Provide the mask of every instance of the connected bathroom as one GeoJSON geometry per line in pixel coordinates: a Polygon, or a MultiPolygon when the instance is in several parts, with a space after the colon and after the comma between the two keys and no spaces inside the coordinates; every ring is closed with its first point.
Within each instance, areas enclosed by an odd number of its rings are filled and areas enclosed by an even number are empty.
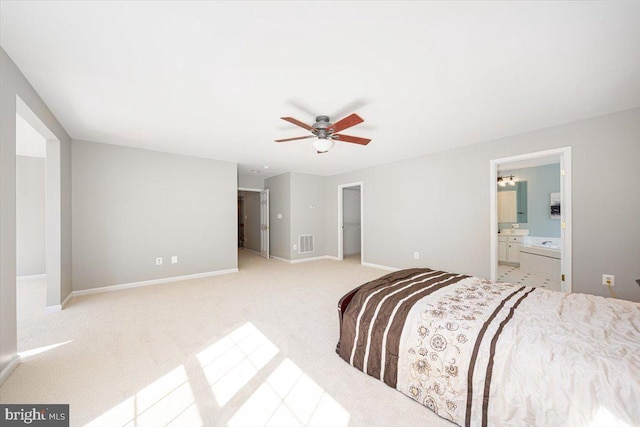
{"type": "Polygon", "coordinates": [[[497,188],[498,248],[498,280],[530,286],[543,287],[554,290],[561,290],[562,277],[561,202],[561,169],[559,160],[551,159],[542,164],[525,167],[510,168],[498,171],[497,188]]]}

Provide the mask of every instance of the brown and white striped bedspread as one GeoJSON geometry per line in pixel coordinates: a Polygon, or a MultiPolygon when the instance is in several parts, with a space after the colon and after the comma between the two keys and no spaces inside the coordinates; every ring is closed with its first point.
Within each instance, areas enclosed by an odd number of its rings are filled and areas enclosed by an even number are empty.
{"type": "Polygon", "coordinates": [[[392,273],[362,286],[354,296],[344,314],[338,353],[345,361],[423,404],[442,417],[460,425],[589,425],[610,414],[632,425],[640,420],[640,353],[640,304],[578,294],[567,294],[426,269],[411,269],[392,273]],[[612,330],[604,334],[601,328],[613,326],[612,330]]]}

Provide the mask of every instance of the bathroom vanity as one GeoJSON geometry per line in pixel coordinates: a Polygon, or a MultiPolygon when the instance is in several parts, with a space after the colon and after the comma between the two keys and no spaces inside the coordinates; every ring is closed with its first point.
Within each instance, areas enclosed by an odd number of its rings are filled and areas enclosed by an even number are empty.
{"type": "Polygon", "coordinates": [[[502,229],[498,235],[498,261],[502,263],[506,263],[515,265],[519,265],[520,261],[520,248],[523,244],[525,236],[529,235],[529,230],[517,229],[502,229]]]}

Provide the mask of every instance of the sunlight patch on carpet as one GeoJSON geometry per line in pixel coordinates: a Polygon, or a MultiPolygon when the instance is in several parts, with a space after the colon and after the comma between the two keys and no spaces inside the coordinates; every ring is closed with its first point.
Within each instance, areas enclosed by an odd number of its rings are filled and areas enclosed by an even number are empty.
{"type": "Polygon", "coordinates": [[[68,341],[50,345],[46,346],[39,347],[34,349],[24,351],[18,353],[18,355],[22,361],[23,361],[32,356],[43,353],[47,351],[51,350],[69,343],[74,340],[68,340],[68,341]]]}
{"type": "Polygon", "coordinates": [[[146,426],[175,425],[203,425],[184,366],[181,365],[127,399],[112,408],[88,424],[94,426],[124,426],[128,425],[140,427],[146,426]]]}
{"type": "Polygon", "coordinates": [[[288,358],[284,360],[233,416],[228,422],[228,426],[278,426],[289,425],[334,426],[347,426],[350,418],[348,411],[343,407],[297,366],[294,362],[288,358]]]}
{"type": "Polygon", "coordinates": [[[251,323],[246,323],[199,353],[197,358],[201,365],[204,374],[219,406],[222,407],[232,399],[280,350],[251,323]]]}

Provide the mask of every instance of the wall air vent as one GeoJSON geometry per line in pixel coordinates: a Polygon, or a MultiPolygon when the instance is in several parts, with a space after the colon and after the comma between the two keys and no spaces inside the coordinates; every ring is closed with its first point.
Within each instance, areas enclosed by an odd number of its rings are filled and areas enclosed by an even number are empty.
{"type": "Polygon", "coordinates": [[[314,235],[299,235],[298,254],[310,253],[314,251],[314,235]]]}

